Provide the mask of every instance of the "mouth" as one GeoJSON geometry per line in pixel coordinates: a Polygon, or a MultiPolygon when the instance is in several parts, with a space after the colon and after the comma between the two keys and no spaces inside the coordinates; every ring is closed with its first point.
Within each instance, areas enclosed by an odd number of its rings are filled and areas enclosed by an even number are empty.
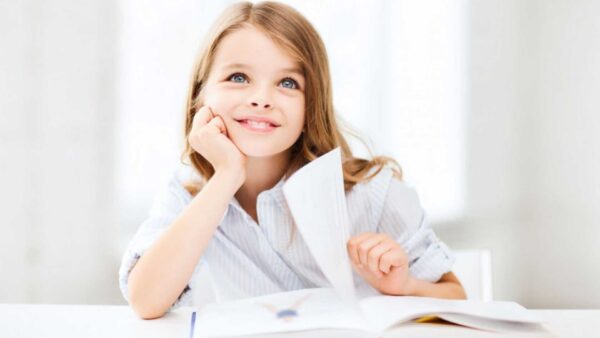
{"type": "Polygon", "coordinates": [[[257,132],[270,132],[281,126],[273,122],[265,119],[259,120],[252,119],[248,119],[242,118],[244,119],[235,119],[240,125],[249,130],[257,132]]]}

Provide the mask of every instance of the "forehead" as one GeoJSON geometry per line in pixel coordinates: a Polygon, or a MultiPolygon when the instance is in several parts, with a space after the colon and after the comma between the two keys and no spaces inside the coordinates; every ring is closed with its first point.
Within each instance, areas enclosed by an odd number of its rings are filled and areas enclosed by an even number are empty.
{"type": "Polygon", "coordinates": [[[230,33],[221,40],[216,50],[214,64],[214,68],[223,68],[235,65],[244,65],[264,71],[295,70],[300,73],[300,64],[291,56],[289,52],[271,39],[267,34],[252,26],[246,26],[230,33]]]}

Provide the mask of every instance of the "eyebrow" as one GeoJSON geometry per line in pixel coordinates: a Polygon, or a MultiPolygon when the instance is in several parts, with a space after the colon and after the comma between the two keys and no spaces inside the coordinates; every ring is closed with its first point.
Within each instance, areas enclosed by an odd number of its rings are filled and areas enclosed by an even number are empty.
{"type": "MultiPolygon", "coordinates": [[[[253,68],[246,64],[240,63],[230,63],[232,64],[225,65],[223,68],[224,70],[229,69],[241,68],[245,69],[249,69],[253,68]]],[[[297,67],[293,67],[289,68],[284,68],[279,71],[282,73],[295,73],[300,76],[304,77],[304,75],[301,69],[297,67]]]]}

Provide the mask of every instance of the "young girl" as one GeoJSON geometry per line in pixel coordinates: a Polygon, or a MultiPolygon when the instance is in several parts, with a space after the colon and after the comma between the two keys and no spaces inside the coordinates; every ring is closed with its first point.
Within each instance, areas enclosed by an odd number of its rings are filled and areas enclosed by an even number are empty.
{"type": "Polygon", "coordinates": [[[466,298],[463,288],[451,271],[453,257],[449,249],[436,237],[426,221],[416,193],[400,180],[400,172],[393,160],[382,156],[369,160],[354,158],[334,116],[331,82],[325,47],[317,32],[303,16],[289,6],[270,2],[254,4],[245,2],[233,5],[224,12],[208,36],[192,75],[186,111],[185,132],[186,148],[182,156],[191,163],[192,168],[175,174],[165,191],[157,197],[147,220],[142,224],[125,253],[120,270],[120,288],[129,303],[141,318],[159,318],[172,307],[191,302],[190,289],[210,284],[210,280],[197,280],[198,271],[204,264],[208,265],[217,300],[227,300],[305,288],[330,286],[299,233],[294,231],[294,225],[281,188],[286,179],[302,166],[337,147],[341,148],[351,236],[346,248],[355,272],[354,280],[362,294],[375,293],[453,298],[466,298]]]}

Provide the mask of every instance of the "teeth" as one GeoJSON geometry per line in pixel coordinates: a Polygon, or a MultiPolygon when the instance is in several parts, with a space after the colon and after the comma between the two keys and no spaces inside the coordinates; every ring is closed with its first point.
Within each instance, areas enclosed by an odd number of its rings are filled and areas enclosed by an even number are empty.
{"type": "Polygon", "coordinates": [[[248,120],[246,120],[246,123],[251,126],[253,127],[260,128],[267,128],[271,126],[271,124],[267,122],[263,122],[248,120]]]}

